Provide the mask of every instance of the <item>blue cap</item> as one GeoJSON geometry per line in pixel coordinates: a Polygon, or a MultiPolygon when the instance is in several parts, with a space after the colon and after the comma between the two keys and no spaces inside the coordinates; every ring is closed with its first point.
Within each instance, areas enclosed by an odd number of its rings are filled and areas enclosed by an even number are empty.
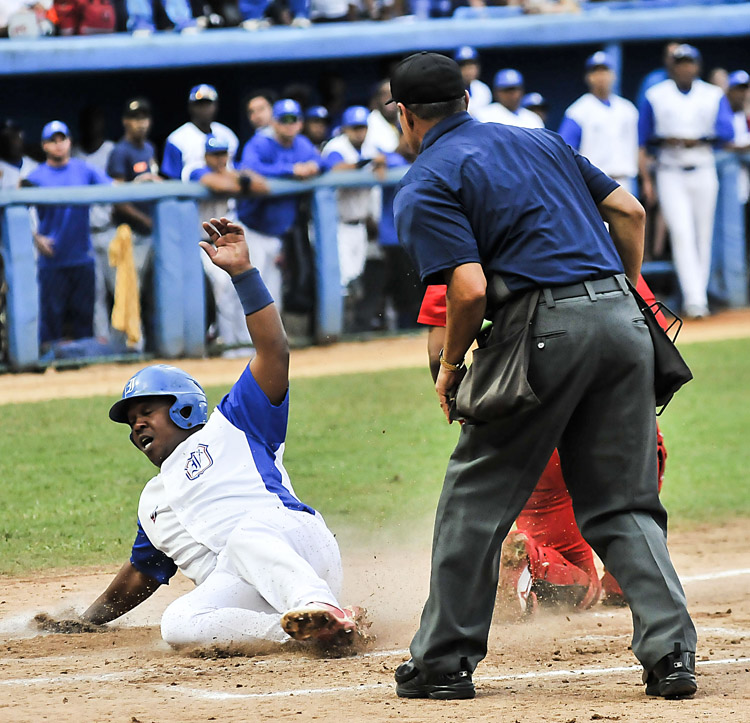
{"type": "Polygon", "coordinates": [[[202,84],[195,86],[190,90],[189,97],[189,102],[206,101],[214,102],[218,100],[218,94],[216,90],[213,86],[206,84],[202,84]]]}
{"type": "Polygon", "coordinates": [[[503,89],[517,87],[522,87],[524,84],[524,79],[521,73],[515,69],[507,68],[498,71],[494,78],[493,87],[496,89],[503,89]]]}
{"type": "Polygon", "coordinates": [[[750,85],[750,75],[746,71],[742,70],[737,70],[729,74],[728,81],[728,87],[731,88],[737,86],[746,85],[750,85]]]}
{"type": "Polygon", "coordinates": [[[681,44],[673,51],[671,56],[672,60],[676,62],[686,60],[694,62],[700,62],[701,56],[697,48],[688,44],[681,44]]]}
{"type": "Polygon", "coordinates": [[[460,64],[467,62],[479,62],[479,55],[476,49],[467,45],[465,45],[458,48],[454,53],[453,57],[454,61],[460,64]]]}
{"type": "Polygon", "coordinates": [[[368,126],[369,110],[363,106],[351,106],[342,113],[341,127],[352,126],[368,126]]]}
{"type": "Polygon", "coordinates": [[[614,70],[614,63],[611,57],[605,51],[597,51],[588,58],[585,63],[585,69],[588,71],[600,67],[604,67],[610,70],[614,70]]]}
{"type": "Polygon", "coordinates": [[[532,92],[523,96],[520,105],[525,108],[538,107],[546,107],[548,104],[545,98],[539,92],[532,92]]]}
{"type": "Polygon", "coordinates": [[[227,141],[219,138],[212,134],[208,134],[206,137],[205,146],[205,153],[224,153],[229,151],[229,145],[227,141]]]}
{"type": "Polygon", "coordinates": [[[316,105],[308,108],[305,113],[305,118],[309,119],[328,120],[329,118],[329,113],[326,107],[321,105],[316,105]]]}
{"type": "Polygon", "coordinates": [[[54,120],[47,123],[43,128],[41,136],[43,142],[49,140],[56,134],[62,134],[67,137],[70,137],[70,132],[68,126],[63,122],[58,120],[54,120]]]}
{"type": "Polygon", "coordinates": [[[273,104],[273,116],[275,120],[287,115],[294,115],[301,119],[302,117],[302,109],[297,101],[290,99],[282,99],[273,104]]]}

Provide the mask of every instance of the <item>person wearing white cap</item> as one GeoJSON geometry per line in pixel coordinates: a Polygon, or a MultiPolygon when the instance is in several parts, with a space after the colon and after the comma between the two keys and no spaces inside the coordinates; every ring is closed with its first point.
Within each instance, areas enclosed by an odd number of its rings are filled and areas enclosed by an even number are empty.
{"type": "MultiPolygon", "coordinates": [[[[367,220],[375,218],[378,211],[371,188],[362,188],[342,188],[337,190],[337,200],[339,221],[337,230],[341,285],[344,290],[364,272],[368,245],[367,220]]],[[[367,135],[369,110],[363,106],[350,106],[342,113],[341,133],[330,140],[324,147],[321,154],[327,170],[354,170],[368,165],[373,159],[373,155],[363,152],[363,144],[367,135]]]]}
{"type": "Polygon", "coordinates": [[[480,80],[481,68],[479,55],[476,49],[471,46],[463,45],[456,49],[452,58],[459,64],[464,82],[470,95],[469,108],[469,113],[475,117],[479,111],[492,103],[492,92],[488,86],[480,80]]]}
{"type": "Polygon", "coordinates": [[[477,112],[476,119],[482,122],[492,122],[519,127],[530,128],[543,128],[544,124],[537,114],[521,106],[521,100],[524,94],[524,79],[520,71],[510,68],[499,70],[494,78],[493,87],[494,102],[477,112]]]}
{"type": "MultiPolygon", "coordinates": [[[[43,353],[45,345],[61,340],[66,333],[73,339],[92,338],[95,290],[95,263],[89,223],[89,207],[85,205],[55,205],[37,207],[39,222],[34,241],[38,254],[39,314],[39,338],[43,353]]],[[[27,179],[29,185],[43,187],[76,186],[110,184],[112,180],[97,168],[77,158],[71,158],[71,136],[67,124],[58,120],[52,120],[43,127],[41,142],[47,160],[30,173],[27,179]]]]}
{"type": "Polygon", "coordinates": [[[212,85],[201,84],[193,87],[190,91],[188,99],[188,112],[190,120],[171,133],[166,140],[160,174],[171,179],[188,180],[191,171],[204,165],[205,144],[207,135],[211,134],[227,143],[229,151],[229,162],[231,167],[239,146],[239,141],[235,133],[225,125],[215,120],[218,110],[218,93],[212,85]]]}
{"type": "Polygon", "coordinates": [[[612,92],[615,79],[614,62],[607,53],[599,50],[587,59],[585,65],[585,80],[589,92],[580,97],[566,110],[558,132],[568,144],[583,155],[597,167],[626,188],[631,193],[635,193],[635,181],[638,171],[638,111],[631,102],[612,92]]]}
{"type": "Polygon", "coordinates": [[[694,47],[683,43],[672,51],[671,78],[654,85],[648,90],[639,111],[639,160],[642,191],[647,207],[654,207],[657,194],[670,236],[673,258],[683,298],[683,311],[689,318],[702,318],[709,314],[707,291],[710,270],[713,229],[718,190],[718,180],[713,150],[714,146],[730,143],[734,137],[731,108],[721,89],[700,79],[700,52],[694,47]],[[656,170],[656,190],[650,180],[651,150],[655,148],[656,170]]]}

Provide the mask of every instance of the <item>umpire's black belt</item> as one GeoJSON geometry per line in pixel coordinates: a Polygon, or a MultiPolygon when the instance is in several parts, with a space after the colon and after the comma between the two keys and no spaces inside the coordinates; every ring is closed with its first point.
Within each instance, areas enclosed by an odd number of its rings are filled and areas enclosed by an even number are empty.
{"type": "Polygon", "coordinates": [[[550,307],[554,307],[556,301],[581,297],[588,297],[591,302],[597,301],[597,296],[614,292],[629,293],[625,274],[619,274],[614,276],[601,279],[589,280],[574,284],[562,286],[548,287],[542,289],[539,303],[543,303],[550,307]]]}

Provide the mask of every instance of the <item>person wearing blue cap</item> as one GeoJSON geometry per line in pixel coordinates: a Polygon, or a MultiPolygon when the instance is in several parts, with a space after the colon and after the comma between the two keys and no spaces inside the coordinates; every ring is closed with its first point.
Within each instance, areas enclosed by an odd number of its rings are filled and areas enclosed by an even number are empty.
{"type": "Polygon", "coordinates": [[[167,137],[161,167],[161,174],[167,178],[174,179],[188,180],[191,171],[204,165],[204,157],[206,136],[211,134],[225,141],[229,149],[230,168],[239,148],[239,141],[235,133],[225,125],[215,120],[218,110],[218,93],[212,85],[200,84],[191,88],[188,98],[188,113],[190,120],[175,130],[167,137]]]}
{"type": "MultiPolygon", "coordinates": [[[[322,168],[322,161],[319,153],[310,140],[301,135],[303,124],[303,115],[301,107],[297,101],[287,98],[273,104],[273,119],[268,132],[256,133],[244,146],[239,166],[241,171],[251,171],[268,178],[306,179],[318,175],[322,168]]],[[[300,199],[294,196],[264,199],[241,200],[238,206],[239,219],[245,227],[246,235],[255,264],[259,269],[277,305],[282,305],[282,280],[280,264],[282,259],[282,238],[292,227],[297,217],[300,199]]]]}
{"type": "Polygon", "coordinates": [[[521,107],[536,113],[540,118],[545,128],[549,109],[549,104],[542,94],[538,92],[529,92],[524,95],[521,100],[521,107]]]}
{"type": "Polygon", "coordinates": [[[476,118],[482,122],[492,122],[519,127],[530,128],[543,128],[544,124],[537,114],[521,106],[521,100],[524,94],[524,78],[518,70],[511,68],[501,69],[496,73],[493,84],[493,93],[495,101],[477,113],[476,118]]]}
{"type": "MultiPolygon", "coordinates": [[[[42,348],[61,339],[68,329],[71,339],[92,338],[95,290],[95,263],[89,223],[89,207],[85,205],[38,206],[39,224],[33,238],[39,254],[37,272],[39,287],[39,337],[42,348]]],[[[79,159],[71,158],[71,136],[67,124],[54,119],[44,126],[41,138],[46,160],[30,173],[26,181],[30,185],[42,187],[76,186],[110,184],[112,180],[99,169],[79,159]]]]}
{"type": "Polygon", "coordinates": [[[647,206],[652,209],[658,198],[670,238],[673,258],[682,294],[683,313],[690,318],[703,318],[709,314],[707,291],[710,271],[713,230],[718,191],[718,180],[713,150],[732,142],[734,137],[731,108],[721,89],[700,79],[700,53],[693,45],[681,44],[672,51],[671,78],[650,87],[639,110],[639,166],[643,196],[647,206]],[[655,163],[655,188],[650,174],[655,163]]]}
{"type": "Polygon", "coordinates": [[[310,107],[305,111],[305,115],[303,133],[313,144],[317,148],[321,151],[325,144],[330,138],[330,118],[329,113],[326,107],[321,105],[315,105],[310,107]]]}
{"type": "MultiPolygon", "coordinates": [[[[375,218],[376,211],[372,189],[364,186],[364,188],[343,188],[337,190],[338,216],[338,243],[341,286],[345,290],[364,272],[367,254],[368,240],[367,221],[375,218]]],[[[363,144],[367,135],[369,111],[365,106],[350,106],[343,111],[341,123],[341,133],[329,141],[322,150],[322,157],[327,169],[339,171],[354,170],[370,165],[375,157],[383,161],[382,154],[373,155],[363,151],[363,144]]]]}
{"type": "MultiPolygon", "coordinates": [[[[199,215],[200,219],[215,218],[236,218],[236,204],[233,196],[261,195],[268,192],[268,185],[264,178],[250,171],[236,171],[228,167],[229,157],[229,147],[227,142],[211,134],[205,138],[205,166],[192,170],[189,181],[199,182],[213,192],[213,197],[199,201],[199,215]]],[[[224,270],[213,264],[207,254],[201,254],[204,272],[209,282],[215,305],[216,343],[226,347],[222,354],[226,358],[245,358],[250,352],[251,339],[245,321],[245,317],[229,276],[224,270]]],[[[199,233],[202,241],[210,240],[201,223],[199,233]]]]}
{"type": "MultiPolygon", "coordinates": [[[[728,86],[726,92],[726,96],[733,114],[734,141],[731,145],[731,149],[740,155],[742,165],[739,172],[738,181],[738,194],[740,202],[745,208],[747,218],[747,204],[750,193],[750,175],[748,168],[750,145],[750,122],[746,110],[750,87],[750,75],[744,70],[735,70],[728,75],[728,86]]],[[[746,236],[750,231],[750,224],[746,223],[746,236]]]]}
{"type": "Polygon", "coordinates": [[[465,86],[470,95],[469,112],[476,117],[478,112],[492,103],[492,92],[488,86],[480,80],[481,70],[480,60],[478,51],[471,46],[463,45],[456,49],[453,58],[460,67],[465,86]]]}
{"type": "Polygon", "coordinates": [[[585,61],[585,83],[590,90],[567,108],[558,132],[568,144],[583,155],[601,170],[626,188],[630,193],[635,193],[635,183],[638,172],[638,111],[632,103],[613,92],[615,77],[614,63],[607,53],[598,50],[585,61]]]}

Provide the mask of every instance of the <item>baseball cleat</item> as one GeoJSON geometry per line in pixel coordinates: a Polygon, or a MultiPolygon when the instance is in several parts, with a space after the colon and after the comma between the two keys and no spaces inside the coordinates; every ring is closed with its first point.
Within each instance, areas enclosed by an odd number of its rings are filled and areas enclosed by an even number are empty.
{"type": "Polygon", "coordinates": [[[498,592],[498,600],[510,609],[522,615],[528,615],[533,613],[537,606],[536,594],[532,591],[533,579],[530,565],[529,552],[530,542],[527,536],[521,532],[515,531],[509,533],[502,545],[498,592]]]}
{"type": "Polygon", "coordinates": [[[357,631],[356,617],[357,613],[354,608],[347,608],[341,609],[326,603],[312,602],[305,606],[288,611],[282,616],[281,623],[282,629],[292,638],[299,641],[314,640],[326,643],[341,644],[346,644],[348,640],[353,640],[357,631]]]}

